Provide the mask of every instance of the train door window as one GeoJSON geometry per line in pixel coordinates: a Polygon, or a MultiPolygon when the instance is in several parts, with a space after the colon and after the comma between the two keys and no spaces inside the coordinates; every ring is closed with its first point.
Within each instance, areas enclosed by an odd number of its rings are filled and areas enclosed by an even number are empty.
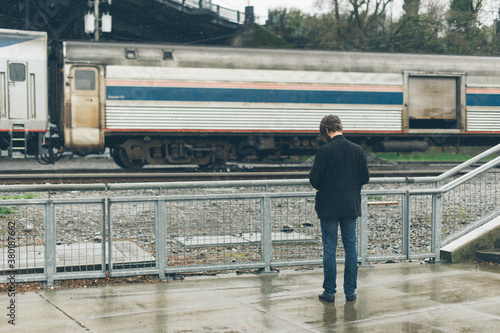
{"type": "Polygon", "coordinates": [[[26,79],[26,68],[25,64],[21,63],[10,63],[9,66],[9,80],[12,82],[24,82],[26,79]]]}
{"type": "Polygon", "coordinates": [[[95,71],[93,70],[75,70],[75,89],[78,90],[91,90],[91,91],[95,90],[96,84],[95,71]]]}
{"type": "Polygon", "coordinates": [[[408,91],[409,97],[408,106],[409,128],[430,129],[438,128],[441,129],[456,129],[458,125],[458,117],[460,109],[459,94],[459,80],[455,77],[436,77],[428,76],[419,77],[409,77],[408,91]]]}
{"type": "Polygon", "coordinates": [[[28,84],[27,75],[28,62],[10,62],[9,60],[8,66],[7,109],[6,113],[8,118],[19,120],[25,120],[29,118],[29,110],[30,106],[29,97],[30,96],[28,92],[30,88],[28,84]]]}
{"type": "Polygon", "coordinates": [[[84,67],[76,66],[71,69],[69,77],[73,77],[72,89],[70,94],[71,104],[71,116],[67,118],[71,120],[71,126],[73,129],[78,128],[99,128],[100,120],[100,92],[98,78],[99,71],[97,67],[84,67]]]}

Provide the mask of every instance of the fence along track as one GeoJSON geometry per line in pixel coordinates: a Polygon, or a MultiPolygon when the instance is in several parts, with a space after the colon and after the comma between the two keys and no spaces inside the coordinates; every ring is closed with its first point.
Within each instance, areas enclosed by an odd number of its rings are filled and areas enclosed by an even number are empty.
{"type": "MultiPolygon", "coordinates": [[[[57,280],[116,276],[157,275],[162,278],[173,273],[254,269],[270,270],[274,267],[321,264],[322,249],[319,222],[314,211],[314,192],[309,189],[307,180],[281,180],[277,181],[241,181],[190,183],[105,184],[83,185],[0,186],[0,192],[53,191],[103,191],[92,198],[82,198],[79,193],[74,193],[74,198],[56,198],[52,195],[45,199],[8,199],[3,201],[0,211],[0,282],[5,282],[14,273],[17,282],[42,281],[52,284],[57,280]],[[138,191],[155,188],[159,194],[146,196],[113,197],[112,191],[138,191]],[[180,189],[189,195],[168,194],[180,189]],[[226,189],[224,193],[211,193],[216,190],[226,189]]],[[[438,177],[380,179],[374,178],[362,193],[363,215],[358,222],[358,254],[361,264],[376,261],[433,258],[439,261],[441,245],[458,236],[466,229],[472,228],[499,214],[500,194],[498,189],[500,156],[461,177],[448,182],[454,175],[477,161],[500,151],[499,145],[438,177]]],[[[343,250],[339,247],[339,261],[343,261],[343,250]]]]}

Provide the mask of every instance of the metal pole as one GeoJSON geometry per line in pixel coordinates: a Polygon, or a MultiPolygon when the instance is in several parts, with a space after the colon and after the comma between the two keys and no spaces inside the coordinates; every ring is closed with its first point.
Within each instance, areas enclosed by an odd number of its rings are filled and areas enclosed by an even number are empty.
{"type": "Polygon", "coordinates": [[[156,215],[156,237],[155,250],[156,256],[157,266],[159,270],[159,279],[165,279],[166,277],[165,270],[167,262],[167,252],[166,235],[167,231],[166,222],[166,204],[165,200],[160,200],[155,203],[156,215]]]}
{"type": "Polygon", "coordinates": [[[442,220],[443,198],[443,194],[433,194],[432,199],[432,203],[433,207],[432,208],[433,212],[432,217],[432,249],[435,254],[435,262],[440,261],[441,241],[441,230],[442,220]]]}
{"type": "Polygon", "coordinates": [[[107,234],[106,233],[106,225],[109,203],[109,199],[107,196],[103,201],[101,207],[101,212],[102,216],[101,223],[101,239],[102,251],[101,256],[102,272],[105,276],[107,269],[107,265],[106,256],[107,254],[106,247],[108,243],[106,241],[107,234]]]}
{"type": "Polygon", "coordinates": [[[52,286],[54,283],[56,271],[56,231],[55,212],[54,203],[52,200],[48,200],[45,206],[45,214],[44,218],[45,226],[45,272],[47,276],[47,286],[52,286]]]}
{"type": "Polygon", "coordinates": [[[109,276],[112,276],[113,270],[113,253],[112,249],[113,243],[112,239],[113,237],[112,218],[113,220],[112,213],[112,204],[110,200],[108,198],[106,208],[107,213],[106,216],[107,216],[108,230],[107,234],[108,240],[108,254],[107,252],[108,268],[109,276]]]}
{"type": "Polygon", "coordinates": [[[99,23],[100,19],[99,18],[99,10],[100,0],[95,0],[94,3],[94,8],[95,22],[95,26],[94,37],[95,41],[99,41],[99,23]]]}
{"type": "MultiPolygon", "coordinates": [[[[361,267],[368,266],[367,262],[368,246],[368,197],[366,194],[362,194],[361,199],[361,206],[362,212],[360,220],[360,234],[358,238],[360,246],[359,245],[361,260],[361,267]]],[[[359,253],[358,256],[359,258],[359,253]]]]}
{"type": "Polygon", "coordinates": [[[411,215],[410,208],[410,195],[408,189],[403,198],[403,210],[402,224],[403,222],[402,229],[402,247],[403,253],[406,257],[406,259],[409,259],[410,253],[410,213],[411,215]]]}
{"type": "Polygon", "coordinates": [[[262,229],[261,242],[262,260],[265,265],[265,272],[271,272],[272,247],[272,210],[271,199],[268,195],[264,195],[262,199],[261,206],[262,229]]]}

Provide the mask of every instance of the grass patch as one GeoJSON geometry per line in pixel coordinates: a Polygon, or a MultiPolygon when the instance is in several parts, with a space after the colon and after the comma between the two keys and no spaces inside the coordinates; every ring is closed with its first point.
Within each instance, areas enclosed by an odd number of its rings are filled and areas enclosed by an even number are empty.
{"type": "MultiPolygon", "coordinates": [[[[37,197],[37,195],[36,194],[28,193],[29,194],[8,196],[0,195],[0,199],[2,200],[17,199],[32,199],[37,197]]],[[[8,216],[9,215],[15,214],[19,211],[17,207],[0,207],[0,218],[4,218],[8,216]]]]}
{"type": "Polygon", "coordinates": [[[4,200],[15,199],[33,199],[37,197],[37,195],[32,193],[28,193],[30,194],[19,195],[9,196],[0,195],[0,199],[4,200]]]}
{"type": "Polygon", "coordinates": [[[14,207],[15,208],[4,207],[0,207],[0,217],[3,218],[9,215],[17,213],[18,209],[14,207]]]}
{"type": "MultiPolygon", "coordinates": [[[[464,162],[474,157],[487,149],[464,149],[457,153],[456,147],[445,147],[441,152],[441,148],[437,149],[433,148],[428,149],[426,152],[410,152],[406,153],[388,152],[380,152],[374,153],[376,156],[389,161],[399,162],[397,161],[419,162],[423,161],[434,162],[464,162]]],[[[492,156],[483,160],[486,161],[494,159],[497,156],[492,156]]]]}
{"type": "Polygon", "coordinates": [[[445,161],[461,162],[466,161],[472,158],[472,155],[455,154],[447,153],[419,153],[421,152],[413,153],[402,153],[389,152],[385,153],[375,153],[376,156],[384,159],[390,161],[445,161]]]}

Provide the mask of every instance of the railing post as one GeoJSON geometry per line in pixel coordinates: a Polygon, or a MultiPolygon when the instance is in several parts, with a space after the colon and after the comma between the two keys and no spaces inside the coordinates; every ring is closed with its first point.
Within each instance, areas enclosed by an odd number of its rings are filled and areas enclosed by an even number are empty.
{"type": "Polygon", "coordinates": [[[261,243],[262,259],[265,265],[265,272],[271,272],[272,247],[272,217],[271,198],[266,194],[262,197],[261,206],[261,210],[262,230],[261,243]]]}
{"type": "Polygon", "coordinates": [[[436,262],[440,261],[441,239],[441,230],[442,216],[443,198],[443,194],[439,193],[437,194],[433,194],[432,199],[432,248],[435,254],[435,260],[436,262]]]}
{"type": "Polygon", "coordinates": [[[366,194],[361,194],[361,214],[359,230],[360,230],[359,241],[359,250],[361,257],[361,266],[367,266],[368,242],[368,198],[366,194]]]}
{"type": "Polygon", "coordinates": [[[409,259],[410,253],[410,195],[408,189],[405,193],[403,200],[402,219],[402,247],[403,253],[406,257],[406,259],[409,259]]]}
{"type": "Polygon", "coordinates": [[[106,236],[107,238],[106,229],[107,214],[108,214],[107,208],[109,205],[109,198],[105,197],[102,203],[101,209],[102,211],[101,232],[102,258],[101,256],[102,271],[105,275],[106,273],[107,268],[106,255],[106,236]]]}
{"type": "Polygon", "coordinates": [[[45,226],[45,272],[47,275],[47,286],[53,286],[56,272],[56,231],[55,210],[55,206],[53,200],[48,200],[45,206],[45,216],[44,220],[45,226]]]}
{"type": "Polygon", "coordinates": [[[108,199],[106,208],[107,212],[108,232],[107,231],[108,243],[107,253],[108,255],[108,268],[109,276],[113,275],[112,274],[113,268],[113,261],[112,240],[113,236],[112,221],[112,204],[110,200],[108,199]]]}
{"type": "Polygon", "coordinates": [[[167,232],[166,223],[166,204],[165,200],[160,200],[155,203],[156,217],[156,236],[155,249],[157,266],[159,270],[159,279],[165,279],[166,277],[165,271],[166,267],[166,230],[167,232]]]}

